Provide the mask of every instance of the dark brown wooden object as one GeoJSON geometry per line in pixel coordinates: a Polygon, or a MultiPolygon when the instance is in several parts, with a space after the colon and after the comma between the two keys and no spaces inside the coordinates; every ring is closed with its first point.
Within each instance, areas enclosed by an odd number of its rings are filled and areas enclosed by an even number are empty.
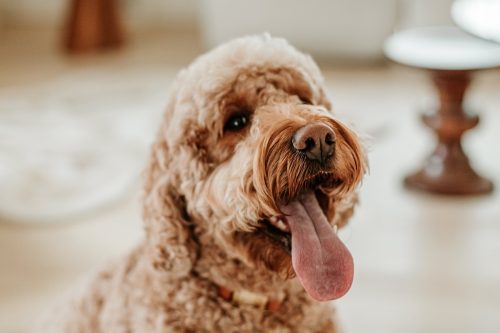
{"type": "Polygon", "coordinates": [[[413,174],[406,177],[404,182],[409,187],[436,193],[458,195],[486,194],[492,191],[493,183],[478,174],[472,167],[467,156],[462,147],[462,137],[465,132],[475,127],[479,121],[479,117],[465,112],[463,106],[463,99],[470,82],[472,71],[464,70],[432,70],[430,74],[438,92],[440,104],[436,112],[422,115],[423,122],[434,131],[437,139],[437,145],[420,170],[413,174]]]}
{"type": "Polygon", "coordinates": [[[72,53],[79,53],[105,49],[115,48],[121,45],[123,41],[123,34],[119,18],[119,12],[116,0],[71,0],[70,10],[66,27],[64,44],[66,49],[72,53]]]}

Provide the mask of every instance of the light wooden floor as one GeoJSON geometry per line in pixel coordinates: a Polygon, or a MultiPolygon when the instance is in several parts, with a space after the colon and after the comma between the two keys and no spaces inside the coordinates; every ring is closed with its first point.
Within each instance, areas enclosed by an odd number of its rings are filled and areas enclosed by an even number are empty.
{"type": "MultiPolygon", "coordinates": [[[[371,135],[369,155],[371,170],[361,189],[361,204],[349,227],[341,234],[353,253],[356,263],[355,281],[350,292],[336,303],[345,332],[424,333],[493,333],[500,332],[500,196],[497,191],[490,196],[473,198],[445,198],[407,191],[400,185],[402,176],[417,165],[429,149],[432,138],[418,121],[417,110],[433,91],[422,73],[394,66],[368,67],[325,67],[324,70],[336,109],[343,115],[355,121],[360,129],[371,135]]],[[[127,197],[114,206],[64,224],[42,227],[13,225],[5,221],[0,224],[0,333],[27,332],[35,318],[83,276],[110,258],[126,252],[141,236],[140,213],[137,197],[138,185],[127,197]]],[[[164,72],[169,75],[191,60],[200,49],[190,36],[176,36],[139,38],[125,52],[97,57],[68,59],[57,54],[53,49],[57,41],[53,36],[38,36],[22,33],[3,36],[0,45],[0,87],[2,91],[47,82],[62,75],[70,75],[73,71],[111,69],[127,71],[164,72]]],[[[479,74],[468,100],[481,111],[482,121],[479,130],[467,136],[466,148],[481,171],[500,184],[500,71],[479,74]]],[[[112,71],[116,77],[118,83],[121,76],[112,71]]]]}

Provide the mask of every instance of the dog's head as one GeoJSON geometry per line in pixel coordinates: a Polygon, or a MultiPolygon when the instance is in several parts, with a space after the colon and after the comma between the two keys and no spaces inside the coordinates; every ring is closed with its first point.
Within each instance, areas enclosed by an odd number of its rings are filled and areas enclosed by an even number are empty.
{"type": "Polygon", "coordinates": [[[257,36],[234,40],[200,57],[189,67],[180,73],[171,92],[164,122],[152,151],[151,162],[146,175],[144,210],[149,243],[153,246],[155,264],[175,276],[187,275],[203,248],[203,242],[194,235],[203,234],[225,251],[228,260],[239,260],[249,267],[287,278],[296,275],[310,295],[319,300],[338,298],[347,291],[352,281],[352,258],[335,233],[336,227],[343,225],[350,216],[355,199],[354,192],[365,171],[365,159],[357,136],[332,115],[319,70],[311,58],[292,48],[286,41],[265,36],[257,36]]]}

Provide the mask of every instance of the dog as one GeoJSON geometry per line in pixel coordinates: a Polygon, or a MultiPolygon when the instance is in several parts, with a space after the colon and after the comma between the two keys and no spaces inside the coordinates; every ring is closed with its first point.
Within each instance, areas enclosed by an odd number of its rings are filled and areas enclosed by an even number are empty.
{"type": "Polygon", "coordinates": [[[333,309],[327,301],[343,296],[350,288],[353,278],[353,258],[336,234],[336,230],[347,223],[357,202],[357,190],[368,166],[361,141],[355,132],[336,118],[332,112],[320,71],[311,57],[296,50],[284,40],[266,34],[235,39],[201,56],[178,74],[168,97],[165,116],[151,151],[150,162],[145,171],[143,198],[144,240],[131,253],[102,270],[87,287],[56,313],[45,331],[70,333],[181,332],[336,332],[333,309]]]}

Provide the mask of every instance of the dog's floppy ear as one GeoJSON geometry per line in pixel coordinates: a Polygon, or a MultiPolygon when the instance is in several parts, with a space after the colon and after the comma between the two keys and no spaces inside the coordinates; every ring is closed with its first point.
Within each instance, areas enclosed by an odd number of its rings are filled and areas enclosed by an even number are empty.
{"type": "Polygon", "coordinates": [[[150,161],[145,171],[143,202],[143,215],[147,240],[148,251],[154,268],[158,271],[169,271],[168,276],[176,278],[189,274],[197,254],[197,248],[196,243],[192,237],[192,225],[186,210],[186,204],[185,199],[179,191],[180,183],[178,171],[174,162],[173,154],[169,149],[166,132],[168,120],[172,115],[174,102],[172,97],[167,108],[167,117],[152,147],[150,161]]]}

